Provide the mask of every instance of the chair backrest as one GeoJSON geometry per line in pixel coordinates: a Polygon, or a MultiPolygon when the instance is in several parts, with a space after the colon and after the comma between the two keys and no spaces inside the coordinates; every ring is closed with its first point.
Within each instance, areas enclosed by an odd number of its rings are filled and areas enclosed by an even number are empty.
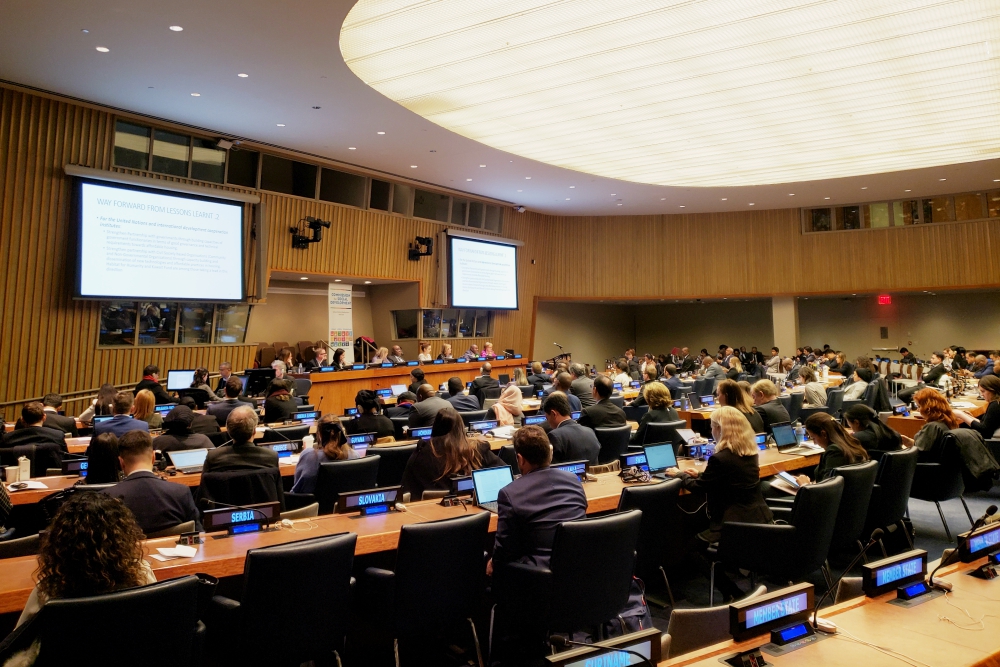
{"type": "Polygon", "coordinates": [[[381,458],[373,453],[361,459],[328,462],[321,463],[317,480],[315,495],[321,515],[332,513],[336,505],[340,493],[375,488],[377,484],[377,477],[381,458]]]}
{"type": "Polygon", "coordinates": [[[491,408],[498,402],[499,398],[485,398],[482,405],[483,409],[489,414],[491,408]]]}
{"type": "Polygon", "coordinates": [[[304,378],[294,378],[294,389],[296,397],[307,397],[310,392],[312,384],[311,380],[304,378]]]}
{"type": "Polygon", "coordinates": [[[211,501],[237,506],[277,501],[284,507],[284,495],[282,479],[279,469],[277,467],[203,473],[198,493],[199,503],[203,510],[213,508],[211,501]]]}
{"type": "Polygon", "coordinates": [[[263,443],[282,442],[288,440],[300,440],[309,434],[311,426],[307,424],[288,426],[265,430],[262,435],[256,442],[263,443]]]}
{"type": "Polygon", "coordinates": [[[628,405],[623,408],[627,421],[633,422],[637,422],[641,421],[642,417],[648,412],[649,406],[647,405],[636,406],[632,405],[628,405]]]}
{"type": "Polygon", "coordinates": [[[315,358],[315,353],[313,349],[314,342],[310,341],[298,341],[296,345],[299,359],[304,363],[310,361],[315,358]]]}
{"type": "MultiPolygon", "coordinates": [[[[669,654],[661,658],[675,657],[714,644],[731,639],[730,631],[730,609],[728,605],[696,609],[675,609],[671,611],[666,634],[671,637],[669,654]]],[[[766,586],[760,586],[753,592],[742,600],[744,601],[752,600],[767,593],[766,586]]]]}
{"type": "Polygon", "coordinates": [[[885,528],[902,520],[906,512],[918,458],[918,450],[912,448],[884,453],[880,458],[876,484],[872,494],[865,527],[865,532],[876,528],[885,528]]]}
{"type": "Polygon", "coordinates": [[[635,510],[602,517],[583,519],[562,523],[556,528],[550,565],[552,581],[548,626],[551,631],[573,630],[598,624],[616,616],[628,601],[642,516],[640,511],[635,510]]]}
{"type": "Polygon", "coordinates": [[[48,469],[59,468],[61,472],[62,460],[61,450],[57,444],[49,442],[34,444],[26,444],[0,448],[0,464],[10,466],[17,466],[19,457],[24,456],[31,462],[31,477],[46,477],[48,469]]]}
{"type": "Polygon", "coordinates": [[[811,416],[818,413],[824,413],[831,414],[830,409],[826,406],[817,406],[815,407],[804,407],[799,410],[798,418],[803,424],[811,416]]]}
{"type": "Polygon", "coordinates": [[[25,556],[36,555],[39,553],[40,543],[40,536],[36,534],[24,537],[0,541],[0,559],[12,558],[25,556]]]}
{"type": "MultiPolygon", "coordinates": [[[[499,399],[502,391],[501,387],[490,387],[483,390],[482,397],[484,400],[490,398],[495,399],[499,399]]],[[[486,408],[485,404],[483,408],[486,408]]]]}
{"type": "Polygon", "coordinates": [[[258,349],[258,366],[262,368],[268,368],[276,358],[276,349],[272,346],[271,346],[258,349]]]}
{"type": "Polygon", "coordinates": [[[864,595],[863,586],[863,577],[843,577],[839,582],[835,596],[834,604],[839,604],[848,600],[856,598],[864,595]]]}
{"type": "Polygon", "coordinates": [[[611,403],[621,409],[625,408],[624,407],[624,397],[620,396],[613,396],[608,399],[611,403]]]}
{"type": "Polygon", "coordinates": [[[282,349],[290,347],[289,343],[286,341],[275,341],[272,345],[279,353],[282,349]]]}
{"type": "Polygon", "coordinates": [[[964,467],[956,438],[950,431],[942,439],[940,445],[932,450],[935,461],[918,461],[910,494],[914,498],[930,501],[941,501],[960,497],[965,493],[964,467]]]}
{"type": "Polygon", "coordinates": [[[500,459],[505,463],[510,466],[514,475],[518,475],[521,474],[517,460],[516,453],[513,445],[502,445],[500,449],[497,453],[500,459]]]}
{"type": "Polygon", "coordinates": [[[395,486],[400,484],[407,462],[417,449],[418,443],[386,447],[379,447],[374,450],[368,450],[372,453],[377,453],[379,460],[377,475],[377,487],[395,486]]]}
{"type": "Polygon", "coordinates": [[[198,409],[204,409],[209,401],[216,398],[203,389],[193,388],[189,388],[178,391],[181,396],[188,396],[194,400],[198,409]]]}
{"type": "Polygon", "coordinates": [[[626,452],[631,434],[631,426],[628,424],[616,427],[601,427],[593,429],[601,446],[598,457],[598,464],[606,464],[618,460],[618,457],[626,452]]]}
{"type": "Polygon", "coordinates": [[[519,388],[521,392],[523,398],[529,398],[535,396],[535,389],[534,385],[528,385],[526,386],[520,386],[519,388]]]}
{"type": "Polygon", "coordinates": [[[795,526],[795,544],[791,550],[794,554],[794,560],[787,574],[792,580],[819,569],[827,560],[836,523],[838,510],[844,490],[844,479],[840,477],[833,477],[821,482],[800,487],[796,495],[789,523],[795,526]]]}
{"type": "Polygon", "coordinates": [[[867,406],[874,409],[878,396],[879,380],[872,380],[869,384],[868,389],[866,389],[863,399],[867,406]]]}
{"type": "Polygon", "coordinates": [[[836,416],[840,411],[842,407],[845,390],[839,388],[827,389],[827,406],[829,414],[836,416]]]}
{"type": "Polygon", "coordinates": [[[52,599],[46,603],[39,619],[40,652],[35,665],[68,665],[81,663],[81,647],[94,646],[95,638],[107,636],[107,619],[142,619],[143,623],[150,623],[165,640],[157,644],[155,650],[150,650],[149,635],[143,632],[116,632],[113,650],[102,651],[94,648],[87,652],[95,659],[100,652],[100,665],[117,666],[133,665],[139,655],[143,665],[170,667],[194,665],[199,657],[195,639],[199,624],[198,611],[199,578],[191,575],[146,586],[91,597],[52,599]]]}
{"type": "Polygon", "coordinates": [[[351,580],[357,534],[342,533],[256,549],[248,550],[245,562],[240,631],[247,637],[270,638],[265,641],[245,642],[254,654],[254,664],[299,664],[343,648],[343,641],[350,618],[351,580]],[[304,618],[315,631],[302,632],[304,618]]]}
{"type": "Polygon", "coordinates": [[[462,412],[457,413],[461,416],[466,427],[468,427],[471,422],[476,421],[483,421],[486,417],[487,411],[485,410],[462,412]]]}
{"type": "Polygon", "coordinates": [[[476,614],[484,586],[485,573],[484,544],[489,530],[490,514],[483,512],[445,520],[405,525],[400,530],[394,581],[394,624],[396,631],[411,636],[457,626],[476,614]],[[437,568],[428,566],[437,562],[437,568]]]}
{"type": "Polygon", "coordinates": [[[394,429],[394,436],[397,441],[401,441],[407,438],[403,428],[408,425],[408,416],[403,416],[401,417],[390,417],[390,421],[392,422],[394,429]]]}
{"type": "Polygon", "coordinates": [[[193,520],[182,523],[157,531],[151,532],[145,536],[150,539],[180,535],[184,533],[193,532],[195,529],[195,521],[193,520]]]}
{"type": "Polygon", "coordinates": [[[678,420],[671,422],[651,422],[647,423],[642,445],[650,444],[671,443],[676,446],[683,443],[683,438],[678,434],[677,429],[686,427],[686,420],[678,420]]]}
{"type": "Polygon", "coordinates": [[[684,482],[680,479],[671,479],[659,484],[633,486],[622,488],[617,511],[622,512],[636,509],[642,512],[639,537],[637,548],[637,574],[649,581],[651,576],[657,576],[657,569],[661,566],[668,567],[680,561],[684,554],[682,541],[675,538],[684,531],[685,517],[678,507],[678,498],[684,482]]]}
{"type": "Polygon", "coordinates": [[[281,519],[293,520],[307,518],[318,517],[319,503],[315,502],[296,509],[287,511],[281,513],[281,519]]]}
{"type": "Polygon", "coordinates": [[[844,550],[856,548],[856,542],[861,536],[864,528],[870,502],[878,471],[878,462],[874,460],[839,467],[833,472],[844,479],[844,489],[838,511],[832,543],[833,550],[844,550]]]}
{"type": "Polygon", "coordinates": [[[794,423],[800,419],[800,413],[804,400],[804,392],[791,393],[787,409],[791,423],[794,423]]]}

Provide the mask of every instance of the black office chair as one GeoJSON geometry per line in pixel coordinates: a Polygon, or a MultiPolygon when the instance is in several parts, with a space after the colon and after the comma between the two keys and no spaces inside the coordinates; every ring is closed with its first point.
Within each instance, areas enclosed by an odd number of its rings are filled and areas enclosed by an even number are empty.
{"type": "Polygon", "coordinates": [[[535,397],[536,393],[535,387],[532,385],[525,386],[520,386],[519,388],[521,392],[522,398],[530,398],[535,397]]]}
{"type": "Polygon", "coordinates": [[[379,457],[377,476],[377,487],[396,486],[400,484],[407,463],[418,447],[419,443],[405,445],[393,446],[380,446],[370,451],[379,457]]]}
{"type": "Polygon", "coordinates": [[[678,432],[679,428],[686,428],[686,420],[678,420],[671,422],[650,422],[646,424],[646,428],[642,445],[653,444],[672,443],[676,450],[685,442],[678,432]]]}
{"type": "Polygon", "coordinates": [[[36,555],[39,553],[40,543],[40,537],[38,534],[17,538],[14,536],[16,531],[13,527],[0,534],[0,559],[12,558],[25,556],[36,555]]]}
{"type": "Polygon", "coordinates": [[[790,422],[793,423],[800,420],[800,412],[802,408],[804,400],[804,392],[798,392],[790,394],[789,402],[786,406],[790,418],[790,422]]]}
{"type": "Polygon", "coordinates": [[[311,380],[302,378],[296,378],[294,381],[294,390],[295,396],[305,399],[308,398],[312,384],[311,380]]]}
{"type": "Polygon", "coordinates": [[[195,402],[199,410],[204,410],[210,401],[216,398],[204,389],[190,388],[187,389],[179,390],[178,395],[182,397],[191,397],[195,402]]]}
{"type": "Polygon", "coordinates": [[[611,403],[621,409],[625,408],[624,407],[624,397],[620,396],[612,396],[608,399],[611,403]]]}
{"type": "Polygon", "coordinates": [[[282,442],[288,440],[301,440],[310,434],[310,425],[305,424],[289,426],[278,428],[269,428],[264,431],[261,438],[255,442],[264,443],[282,442]]]}
{"type": "Polygon", "coordinates": [[[636,551],[642,516],[640,511],[635,510],[602,517],[565,522],[557,526],[553,542],[550,568],[546,569],[518,563],[513,563],[494,569],[494,594],[497,598],[496,612],[506,624],[545,631],[546,636],[554,632],[572,632],[585,629],[593,629],[597,638],[603,638],[603,623],[617,616],[627,603],[636,559],[636,551]]]}
{"type": "Polygon", "coordinates": [[[964,498],[965,486],[962,471],[962,463],[955,437],[949,433],[944,436],[940,445],[936,448],[937,460],[933,462],[917,462],[909,498],[935,503],[949,542],[953,539],[948,523],[941,507],[941,502],[954,499],[960,499],[972,526],[974,520],[964,498]]]}
{"type": "Polygon", "coordinates": [[[512,474],[517,475],[521,474],[517,460],[516,453],[513,445],[502,445],[497,454],[500,459],[505,463],[510,466],[512,470],[512,474]]]}
{"type": "Polygon", "coordinates": [[[40,649],[35,665],[39,667],[72,665],[92,660],[106,667],[130,667],[139,662],[146,667],[162,667],[191,666],[200,664],[205,627],[198,619],[199,578],[192,575],[145,586],[91,597],[52,599],[46,603],[36,620],[40,649]],[[107,619],[139,619],[150,628],[155,628],[159,640],[152,648],[148,632],[120,632],[115,634],[112,650],[104,650],[95,644],[95,638],[106,637],[108,632],[107,619]]]}
{"type": "Polygon", "coordinates": [[[811,416],[818,413],[832,414],[828,406],[815,406],[813,407],[802,407],[799,411],[798,418],[803,424],[811,416]]]}
{"type": "Polygon", "coordinates": [[[284,492],[280,470],[276,468],[267,468],[203,473],[196,497],[200,508],[204,511],[218,507],[215,503],[221,503],[238,506],[278,501],[284,511],[284,492]]]}
{"type": "Polygon", "coordinates": [[[663,483],[628,487],[622,489],[617,512],[623,512],[636,509],[642,512],[637,551],[636,574],[647,583],[660,574],[666,586],[671,607],[676,606],[665,568],[680,564],[685,555],[682,541],[675,538],[682,533],[686,524],[678,505],[678,497],[684,483],[679,479],[671,479],[663,483]]]}
{"type": "Polygon", "coordinates": [[[869,383],[869,387],[864,394],[863,399],[866,405],[870,408],[877,411],[875,406],[877,402],[879,391],[879,379],[874,379],[869,383]]]}
{"type": "Polygon", "coordinates": [[[503,390],[499,387],[490,387],[482,390],[482,400],[484,401],[487,399],[499,399],[503,390]]]}
{"type": "Polygon", "coordinates": [[[247,552],[244,568],[242,598],[238,601],[222,596],[214,596],[205,618],[211,652],[228,664],[298,667],[301,663],[321,660],[343,652],[345,636],[349,622],[354,580],[351,576],[357,537],[355,533],[342,533],[256,549],[247,552]]]}
{"type": "Polygon", "coordinates": [[[404,431],[404,427],[408,427],[408,416],[403,416],[399,417],[391,417],[389,418],[393,425],[394,429],[394,437],[396,441],[402,441],[407,439],[407,435],[404,431]]]}
{"type": "Polygon", "coordinates": [[[487,410],[480,410],[476,411],[458,412],[461,417],[466,427],[468,427],[471,422],[486,420],[487,410]]]}
{"type": "MultiPolygon", "coordinates": [[[[912,448],[886,452],[880,458],[876,484],[873,490],[862,536],[870,533],[876,528],[880,528],[889,533],[902,530],[910,549],[914,549],[912,539],[903,521],[907,508],[918,459],[918,450],[912,448]]],[[[883,557],[887,555],[883,538],[881,546],[883,557]]]]}
{"type": "Polygon", "coordinates": [[[689,394],[693,393],[694,389],[692,385],[686,384],[679,387],[673,388],[670,390],[672,399],[676,400],[680,399],[689,394]]]}
{"type": "Polygon", "coordinates": [[[827,406],[829,414],[837,418],[841,414],[843,403],[845,390],[839,388],[827,389],[827,406]]]}
{"type": "Polygon", "coordinates": [[[626,452],[631,434],[631,427],[628,423],[624,425],[616,427],[599,427],[593,429],[601,446],[598,457],[598,464],[608,464],[618,460],[619,456],[626,452]]]}
{"type": "Polygon", "coordinates": [[[421,638],[445,636],[467,624],[471,630],[479,666],[483,666],[482,654],[472,617],[477,613],[484,588],[485,562],[483,546],[489,530],[490,514],[483,512],[445,520],[405,525],[400,530],[395,569],[366,568],[366,601],[372,607],[371,615],[388,620],[393,635],[396,666],[400,664],[399,649],[400,639],[421,638]]]}
{"type": "Polygon", "coordinates": [[[632,405],[628,405],[623,408],[627,421],[639,423],[642,418],[649,410],[649,406],[647,405],[636,406],[632,405]]]}
{"type": "Polygon", "coordinates": [[[743,569],[751,571],[751,585],[755,586],[755,575],[773,576],[781,581],[797,581],[818,569],[822,570],[828,586],[832,586],[832,578],[826,565],[837,517],[837,511],[844,491],[844,478],[834,477],[821,482],[801,487],[797,492],[793,506],[787,510],[773,509],[776,518],[788,522],[781,524],[758,524],[731,522],[724,523],[716,555],[711,570],[710,606],[714,605],[714,577],[716,565],[720,562],[733,569],[743,569]]]}
{"type": "Polygon", "coordinates": [[[51,442],[44,443],[19,445],[12,447],[0,448],[0,465],[17,467],[19,458],[25,456],[31,463],[31,478],[45,477],[48,470],[62,467],[62,454],[59,445],[51,442]]]}
{"type": "Polygon", "coordinates": [[[370,489],[377,487],[377,478],[380,461],[380,457],[373,454],[360,459],[329,462],[325,462],[320,464],[315,493],[315,498],[319,505],[319,515],[331,514],[335,509],[340,493],[370,489]]]}

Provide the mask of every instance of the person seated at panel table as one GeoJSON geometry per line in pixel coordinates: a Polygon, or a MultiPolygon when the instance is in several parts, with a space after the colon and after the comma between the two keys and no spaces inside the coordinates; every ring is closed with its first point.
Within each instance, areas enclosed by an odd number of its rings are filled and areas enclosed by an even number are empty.
{"type": "Polygon", "coordinates": [[[295,350],[289,347],[280,349],[275,361],[280,361],[285,365],[284,372],[287,373],[293,372],[293,369],[297,368],[298,364],[295,360],[295,350]]]}
{"type": "Polygon", "coordinates": [[[501,426],[520,425],[523,415],[522,396],[520,389],[515,384],[508,384],[503,389],[500,396],[495,404],[488,409],[487,414],[487,420],[497,420],[501,426]]]}
{"type": "Polygon", "coordinates": [[[314,357],[306,362],[304,365],[305,371],[314,371],[329,366],[327,359],[327,351],[325,346],[313,347],[314,357]]]}
{"type": "Polygon", "coordinates": [[[562,462],[586,460],[589,465],[597,465],[600,444],[593,430],[579,424],[571,418],[570,406],[565,394],[561,392],[554,392],[543,403],[542,410],[551,429],[548,436],[553,448],[553,461],[562,462]]]}
{"type": "Polygon", "coordinates": [[[398,396],[396,405],[385,409],[384,413],[386,417],[392,418],[397,417],[408,417],[416,402],[416,396],[415,392],[405,391],[398,396]]]}
{"type": "Polygon", "coordinates": [[[152,441],[154,448],[164,453],[174,451],[197,449],[213,449],[214,445],[207,435],[192,432],[191,426],[194,421],[195,413],[187,406],[181,405],[172,409],[163,420],[164,434],[159,436],[152,441]]]}
{"type": "Polygon", "coordinates": [[[899,433],[880,421],[876,412],[865,404],[856,404],[844,412],[844,419],[856,440],[868,451],[870,456],[880,455],[883,451],[895,451],[902,448],[902,439],[899,433]]]}
{"type": "Polygon", "coordinates": [[[144,421],[133,418],[130,413],[134,402],[134,394],[128,390],[118,392],[115,397],[113,408],[114,415],[112,419],[94,425],[94,434],[99,435],[106,432],[114,433],[119,438],[130,430],[136,430],[149,431],[149,425],[144,421]]]}
{"type": "Polygon", "coordinates": [[[253,441],[258,423],[257,413],[250,405],[244,405],[236,408],[229,414],[226,424],[227,433],[232,442],[210,450],[206,457],[203,468],[203,473],[256,469],[275,468],[279,466],[278,455],[272,449],[255,445],[253,441]]]}
{"type": "Polygon", "coordinates": [[[297,406],[291,394],[288,381],[276,378],[269,383],[264,404],[264,414],[263,419],[264,423],[281,423],[294,417],[297,406]]]}
{"type": "Polygon", "coordinates": [[[131,431],[121,438],[118,444],[121,465],[125,476],[121,482],[103,492],[107,495],[121,499],[132,512],[139,526],[147,535],[194,520],[197,529],[200,523],[200,517],[190,490],[184,485],[171,483],[154,473],[154,444],[147,432],[131,431]]]}
{"type": "Polygon", "coordinates": [[[623,358],[616,363],[617,374],[613,377],[612,382],[620,384],[623,390],[626,390],[630,387],[632,380],[631,376],[628,371],[628,364],[623,358]]]}
{"type": "Polygon", "coordinates": [[[463,355],[464,358],[470,360],[476,360],[480,355],[479,347],[475,344],[471,344],[469,348],[463,355]]]}
{"type": "Polygon", "coordinates": [[[424,382],[425,374],[423,370],[418,367],[413,367],[410,372],[410,377],[411,381],[407,390],[414,394],[424,382]]]}
{"type": "Polygon", "coordinates": [[[119,456],[118,439],[113,433],[105,433],[91,439],[85,452],[88,463],[87,475],[84,479],[86,484],[116,484],[124,477],[119,456]]]}
{"type": "Polygon", "coordinates": [[[662,383],[653,381],[644,386],[642,390],[645,404],[649,405],[649,410],[642,416],[637,429],[630,438],[630,444],[644,444],[648,423],[657,423],[674,422],[680,419],[673,405],[669,390],[662,383]]]}
{"type": "Polygon", "coordinates": [[[964,410],[955,410],[954,415],[964,424],[976,431],[986,439],[996,438],[996,433],[1000,428],[1000,377],[993,375],[989,375],[982,378],[979,383],[979,391],[987,402],[986,412],[979,418],[974,417],[964,410]]]}
{"type": "Polygon", "coordinates": [[[765,428],[770,434],[772,424],[791,422],[787,410],[778,398],[779,390],[771,380],[763,379],[753,384],[751,388],[751,393],[755,409],[761,417],[765,428]]]}
{"type": "Polygon", "coordinates": [[[437,357],[437,359],[444,360],[450,360],[454,359],[452,349],[452,345],[448,343],[443,343],[441,351],[437,357]]]}
{"type": "MultiPolygon", "coordinates": [[[[438,396],[435,388],[429,384],[424,384],[417,390],[417,402],[408,417],[408,425],[410,429],[429,426],[433,424],[438,412],[446,408],[456,409],[452,404],[438,396]]],[[[459,378],[452,378],[449,382],[449,387],[453,386],[451,381],[457,379],[464,389],[464,386],[459,378]]]]}
{"type": "Polygon", "coordinates": [[[208,384],[208,377],[209,373],[207,368],[203,367],[200,367],[195,369],[193,380],[190,386],[191,389],[200,389],[206,393],[206,401],[212,399],[215,395],[215,393],[208,384]]]}
{"type": "Polygon", "coordinates": [[[356,393],[355,404],[359,413],[357,417],[348,421],[345,427],[349,434],[376,433],[378,438],[393,436],[395,431],[392,421],[381,413],[382,404],[375,392],[370,390],[362,390],[356,393]]]}
{"type": "Polygon", "coordinates": [[[316,445],[302,452],[295,469],[292,493],[311,494],[315,492],[320,467],[321,463],[357,459],[361,456],[348,444],[347,435],[338,416],[330,414],[319,419],[316,428],[316,445]]]}
{"type": "Polygon", "coordinates": [[[436,414],[432,426],[431,438],[420,442],[406,464],[401,481],[401,493],[409,493],[412,501],[420,500],[425,490],[451,490],[451,478],[455,476],[467,476],[475,469],[505,465],[491,450],[489,443],[483,439],[468,439],[462,417],[450,406],[442,409],[436,414]]]}
{"type": "Polygon", "coordinates": [[[583,406],[579,398],[570,391],[574,377],[568,371],[563,371],[558,373],[555,377],[551,387],[543,395],[542,400],[556,392],[561,392],[565,394],[570,406],[571,411],[581,411],[583,406]]]}
{"type": "Polygon", "coordinates": [[[381,347],[377,349],[375,356],[374,354],[369,363],[374,365],[375,364],[380,364],[388,362],[389,350],[385,347],[381,347]]]}
{"type": "Polygon", "coordinates": [[[399,345],[393,345],[391,352],[388,356],[387,361],[398,364],[405,363],[406,361],[402,350],[399,345]]]}
{"type": "Polygon", "coordinates": [[[765,429],[762,417],[754,408],[750,397],[739,384],[733,380],[728,379],[720,382],[716,390],[719,405],[727,406],[735,408],[747,419],[755,433],[764,433],[765,429]]]}
{"type": "Polygon", "coordinates": [[[465,384],[458,376],[449,378],[447,385],[448,389],[448,396],[445,400],[453,406],[458,412],[469,412],[481,410],[478,398],[465,394],[465,384]]]}
{"type": "Polygon", "coordinates": [[[943,377],[947,376],[947,370],[944,364],[946,354],[936,351],[931,354],[930,360],[932,367],[922,375],[922,380],[916,385],[912,387],[908,387],[897,392],[897,398],[904,403],[909,403],[915,396],[915,394],[925,387],[937,387],[943,377]]]}
{"type": "Polygon", "coordinates": [[[172,403],[176,402],[166,391],[159,382],[159,367],[153,364],[145,366],[143,372],[143,376],[140,382],[136,384],[133,390],[133,394],[137,394],[140,390],[147,389],[153,393],[157,405],[172,403]]]}
{"type": "MultiPolygon", "coordinates": [[[[682,479],[685,489],[703,492],[707,497],[708,528],[697,535],[695,551],[703,555],[708,546],[720,540],[723,522],[735,522],[764,524],[773,522],[773,516],[763,497],[759,476],[758,451],[753,430],[746,419],[735,407],[723,406],[713,411],[711,417],[711,431],[716,443],[715,453],[709,459],[704,471],[668,469],[667,474],[682,479]]],[[[724,573],[716,569],[716,583],[727,598],[742,597],[743,593],[724,573]]],[[[708,563],[701,562],[702,569],[708,572],[708,563]]]]}
{"type": "Polygon", "coordinates": [[[346,366],[344,362],[345,350],[342,348],[337,348],[333,354],[332,360],[330,365],[337,370],[343,370],[346,366]]]}
{"type": "Polygon", "coordinates": [[[245,404],[253,405],[253,402],[249,400],[244,400],[240,398],[243,387],[241,380],[235,376],[231,376],[227,382],[225,388],[225,398],[221,401],[209,403],[206,409],[208,415],[216,418],[218,426],[224,426],[229,413],[234,409],[240,405],[245,404]]]}
{"type": "Polygon", "coordinates": [[[232,374],[232,363],[225,361],[220,363],[218,368],[220,376],[214,392],[216,398],[224,398],[225,386],[232,374]]]}
{"type": "Polygon", "coordinates": [[[159,429],[162,425],[162,415],[155,411],[155,399],[149,390],[142,390],[135,395],[134,402],[131,411],[133,418],[146,422],[151,430],[159,429]]]}
{"type": "Polygon", "coordinates": [[[58,510],[41,541],[38,559],[37,584],[31,592],[17,623],[19,627],[37,614],[47,600],[89,597],[154,583],[156,579],[149,564],[143,559],[143,533],[130,510],[120,500],[101,493],[78,493],[70,497],[58,510]],[[93,539],[96,534],[102,536],[99,541],[93,539]]]}
{"type": "Polygon", "coordinates": [[[868,461],[870,457],[864,446],[837,421],[828,413],[816,413],[809,416],[804,423],[809,438],[824,450],[817,465],[810,475],[800,474],[795,477],[800,485],[823,481],[833,475],[836,468],[847,465],[868,461]]]}
{"type": "Polygon", "coordinates": [[[429,362],[433,360],[433,357],[431,353],[431,343],[424,341],[419,343],[419,350],[417,359],[421,362],[429,362]]]}
{"type": "Polygon", "coordinates": [[[627,423],[625,412],[610,400],[614,390],[612,380],[604,375],[599,375],[594,381],[592,392],[597,402],[589,407],[583,408],[578,422],[583,426],[591,428],[605,428],[623,426],[627,423]]]}
{"type": "Polygon", "coordinates": [[[854,371],[851,383],[845,388],[843,396],[844,400],[859,400],[863,398],[873,378],[872,372],[866,368],[859,368],[854,371]]]}
{"type": "Polygon", "coordinates": [[[825,407],[827,401],[826,390],[822,383],[820,383],[814,371],[808,367],[804,367],[799,370],[799,380],[804,389],[804,394],[803,407],[825,407]]]}
{"type": "Polygon", "coordinates": [[[50,428],[58,429],[66,433],[68,437],[79,437],[76,421],[74,417],[60,415],[58,411],[61,407],[63,403],[62,396],[57,393],[47,393],[42,400],[43,408],[46,414],[46,425],[50,428]]]}
{"type": "Polygon", "coordinates": [[[780,352],[778,347],[771,347],[771,355],[766,359],[765,366],[766,372],[774,374],[781,372],[782,359],[779,352],[780,352]]]}
{"type": "Polygon", "coordinates": [[[494,588],[502,597],[502,575],[504,566],[511,563],[522,563],[542,568],[548,568],[556,529],[561,523],[585,518],[588,502],[582,485],[576,475],[565,471],[551,468],[552,450],[545,432],[537,426],[526,426],[514,433],[513,445],[521,476],[499,491],[497,529],[492,558],[486,563],[487,576],[494,576],[494,588]]]}
{"type": "Polygon", "coordinates": [[[489,359],[494,359],[498,356],[494,349],[492,342],[486,342],[480,355],[489,359]]]}
{"type": "Polygon", "coordinates": [[[738,356],[734,355],[729,360],[728,368],[725,375],[726,378],[734,381],[738,379],[739,375],[744,372],[742,364],[738,356]]]}

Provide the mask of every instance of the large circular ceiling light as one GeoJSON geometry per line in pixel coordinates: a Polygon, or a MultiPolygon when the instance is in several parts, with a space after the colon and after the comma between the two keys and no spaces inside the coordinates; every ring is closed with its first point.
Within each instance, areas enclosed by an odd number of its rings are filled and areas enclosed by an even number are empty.
{"type": "Polygon", "coordinates": [[[557,166],[628,181],[673,186],[737,186],[827,179],[1000,158],[1000,0],[590,0],[477,2],[469,0],[360,0],[345,19],[340,42],[345,62],[360,79],[389,98],[442,127],[496,148],[557,166]]]}

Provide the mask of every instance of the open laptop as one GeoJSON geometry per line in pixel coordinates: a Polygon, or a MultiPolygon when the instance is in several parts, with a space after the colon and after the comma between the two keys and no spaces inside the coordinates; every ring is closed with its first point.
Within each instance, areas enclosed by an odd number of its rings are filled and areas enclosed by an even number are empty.
{"type": "Polygon", "coordinates": [[[510,383],[510,374],[499,374],[498,378],[498,382],[501,386],[505,386],[510,383]]]}
{"type": "Polygon", "coordinates": [[[167,375],[167,391],[177,391],[190,388],[193,382],[195,373],[194,369],[188,370],[168,370],[167,375]]]}
{"type": "Polygon", "coordinates": [[[170,462],[179,472],[186,473],[194,473],[201,472],[209,449],[193,449],[191,450],[179,450],[166,453],[170,460],[170,462]]]}
{"type": "MultiPolygon", "coordinates": [[[[93,417],[92,424],[97,425],[95,424],[106,422],[112,420],[114,417],[114,415],[101,415],[93,417]]],[[[172,405],[171,407],[177,407],[172,405]]]]}
{"type": "Polygon", "coordinates": [[[391,390],[392,396],[397,397],[406,391],[407,391],[407,386],[404,384],[391,384],[391,390]]]}
{"type": "Polygon", "coordinates": [[[810,448],[799,446],[794,429],[789,422],[771,424],[772,433],[777,449],[781,454],[792,455],[812,453],[816,450],[810,448]]]}
{"type": "Polygon", "coordinates": [[[472,471],[472,478],[477,506],[494,513],[498,512],[497,500],[500,489],[511,483],[513,478],[510,466],[491,467],[472,471]]]}
{"type": "Polygon", "coordinates": [[[671,443],[665,443],[663,444],[651,445],[643,447],[650,473],[654,476],[663,479],[667,478],[664,472],[669,468],[677,467],[677,462],[673,444],[671,443]]]}

